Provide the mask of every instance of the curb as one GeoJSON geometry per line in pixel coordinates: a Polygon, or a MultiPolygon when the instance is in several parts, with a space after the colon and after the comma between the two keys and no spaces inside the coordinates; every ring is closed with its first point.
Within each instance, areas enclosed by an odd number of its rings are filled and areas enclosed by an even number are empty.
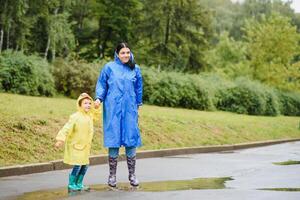
{"type": "MultiPolygon", "coordinates": [[[[257,147],[277,144],[289,142],[300,141],[300,138],[296,139],[275,140],[260,142],[245,143],[230,145],[225,145],[203,146],[196,147],[176,148],[159,150],[155,150],[137,151],[137,159],[160,157],[171,156],[187,154],[193,154],[214,152],[227,151],[257,147]]],[[[57,160],[48,162],[32,164],[20,165],[4,167],[0,167],[0,177],[5,177],[12,176],[29,174],[45,172],[50,171],[67,169],[73,167],[69,165],[64,164],[62,160],[57,160]]],[[[90,156],[90,165],[94,165],[105,164],[107,163],[107,154],[103,155],[90,156]]],[[[125,155],[119,155],[119,161],[122,161],[126,159],[125,155]]]]}

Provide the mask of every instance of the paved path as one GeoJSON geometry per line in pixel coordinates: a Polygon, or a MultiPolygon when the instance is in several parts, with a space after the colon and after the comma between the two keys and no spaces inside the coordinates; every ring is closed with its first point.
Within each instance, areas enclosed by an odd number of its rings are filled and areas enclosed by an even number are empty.
{"type": "MultiPolygon", "coordinates": [[[[196,199],[215,200],[220,199],[229,200],[253,200],[267,199],[278,200],[300,200],[300,192],[269,191],[265,190],[257,190],[264,188],[300,188],[300,165],[290,165],[286,166],[274,165],[273,162],[280,162],[290,160],[300,160],[300,142],[287,143],[263,147],[226,152],[198,154],[157,158],[141,159],[137,161],[137,175],[141,183],[152,181],[181,180],[187,180],[195,178],[212,177],[232,177],[234,180],[226,182],[226,189],[210,190],[193,190],[177,191],[155,192],[143,192],[107,191],[103,192],[97,191],[93,191],[75,196],[69,197],[66,199],[119,199],[125,200],[176,199],[196,199]]],[[[28,175],[0,178],[0,199],[14,199],[16,195],[21,195],[26,192],[64,187],[67,185],[67,175],[70,170],[62,170],[28,175]]],[[[89,185],[94,184],[106,183],[108,169],[107,165],[90,166],[86,176],[85,183],[89,185]]],[[[127,167],[125,162],[120,162],[118,169],[118,181],[123,182],[127,182],[127,167]]]]}

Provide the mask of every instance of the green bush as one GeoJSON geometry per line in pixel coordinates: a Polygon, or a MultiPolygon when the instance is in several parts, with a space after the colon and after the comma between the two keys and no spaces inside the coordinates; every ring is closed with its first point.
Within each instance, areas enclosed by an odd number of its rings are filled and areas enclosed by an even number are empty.
{"type": "Polygon", "coordinates": [[[203,110],[214,110],[215,108],[213,102],[214,94],[210,84],[207,84],[205,80],[204,80],[199,76],[195,76],[189,75],[185,77],[182,77],[181,98],[180,106],[183,107],[196,109],[203,110]]]}
{"type": "Polygon", "coordinates": [[[216,107],[221,110],[236,112],[241,114],[260,115],[265,115],[274,116],[279,114],[279,102],[275,92],[270,88],[266,87],[259,83],[245,78],[239,78],[234,82],[235,84],[222,90],[218,92],[218,97],[219,101],[217,103],[216,107]]]}
{"type": "Polygon", "coordinates": [[[89,64],[84,61],[80,60],[75,60],[67,61],[61,58],[57,58],[53,63],[52,73],[54,77],[55,83],[55,87],[58,92],[64,95],[73,98],[77,98],[83,91],[93,96],[94,94],[96,82],[99,74],[98,67],[93,64],[89,64]]]}
{"type": "Polygon", "coordinates": [[[153,69],[147,68],[142,68],[142,72],[144,81],[144,92],[143,99],[145,103],[162,106],[179,107],[202,110],[212,110],[216,109],[244,114],[274,116],[281,114],[288,115],[300,115],[300,95],[296,93],[288,93],[280,92],[274,89],[264,85],[259,82],[244,78],[238,78],[234,81],[227,80],[216,74],[207,74],[195,75],[172,72],[159,72],[153,69]]]}
{"type": "Polygon", "coordinates": [[[143,68],[142,70],[144,82],[144,101],[147,103],[161,106],[180,107],[195,109],[204,110],[211,110],[214,108],[212,99],[213,97],[206,86],[200,78],[194,75],[189,75],[180,73],[170,72],[169,73],[163,72],[158,72],[152,69],[143,68]]]}
{"type": "Polygon", "coordinates": [[[42,95],[47,96],[53,96],[55,92],[53,78],[49,70],[49,64],[43,59],[35,55],[27,56],[20,52],[4,51],[0,56],[0,88],[2,91],[36,96],[42,95]]]}
{"type": "Polygon", "coordinates": [[[227,111],[236,112],[242,114],[248,114],[257,115],[262,114],[265,109],[265,103],[259,92],[246,84],[242,84],[244,85],[239,85],[229,88],[222,92],[223,96],[222,97],[218,103],[217,107],[218,109],[227,111]]]}
{"type": "Polygon", "coordinates": [[[264,115],[272,116],[276,116],[280,114],[280,103],[279,98],[276,92],[272,89],[265,89],[265,93],[266,107],[265,113],[264,115]]]}
{"type": "Polygon", "coordinates": [[[288,93],[278,92],[278,94],[280,102],[280,111],[283,115],[294,116],[300,116],[300,97],[299,93],[298,95],[294,93],[288,93]]]}
{"type": "Polygon", "coordinates": [[[152,87],[154,87],[154,91],[151,95],[149,99],[150,103],[153,104],[161,106],[167,106],[174,107],[178,106],[180,97],[179,95],[179,91],[178,89],[180,85],[180,83],[176,81],[177,80],[171,77],[167,74],[161,74],[160,77],[159,81],[152,87]]]}

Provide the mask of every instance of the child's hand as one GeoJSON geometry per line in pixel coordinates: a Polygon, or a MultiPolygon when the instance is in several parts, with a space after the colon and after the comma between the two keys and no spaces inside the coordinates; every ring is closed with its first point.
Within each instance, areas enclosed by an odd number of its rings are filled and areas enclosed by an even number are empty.
{"type": "Polygon", "coordinates": [[[95,100],[94,105],[96,110],[97,109],[98,109],[101,103],[99,99],[95,100]]]}
{"type": "Polygon", "coordinates": [[[55,143],[55,147],[57,148],[61,147],[64,143],[63,141],[59,140],[55,143]]]}

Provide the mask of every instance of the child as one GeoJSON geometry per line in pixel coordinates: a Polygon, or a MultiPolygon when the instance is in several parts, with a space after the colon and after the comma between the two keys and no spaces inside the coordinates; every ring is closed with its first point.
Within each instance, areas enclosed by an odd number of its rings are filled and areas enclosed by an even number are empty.
{"type": "Polygon", "coordinates": [[[68,190],[69,192],[73,191],[88,190],[90,189],[82,184],[84,176],[87,170],[89,162],[89,158],[91,146],[93,135],[93,120],[92,109],[93,101],[91,97],[86,93],[82,93],[77,100],[77,109],[78,111],[70,116],[69,120],[59,132],[56,138],[57,141],[55,145],[57,148],[65,144],[64,153],[64,158],[63,162],[70,165],[74,165],[72,171],[69,175],[69,179],[68,190]]]}

